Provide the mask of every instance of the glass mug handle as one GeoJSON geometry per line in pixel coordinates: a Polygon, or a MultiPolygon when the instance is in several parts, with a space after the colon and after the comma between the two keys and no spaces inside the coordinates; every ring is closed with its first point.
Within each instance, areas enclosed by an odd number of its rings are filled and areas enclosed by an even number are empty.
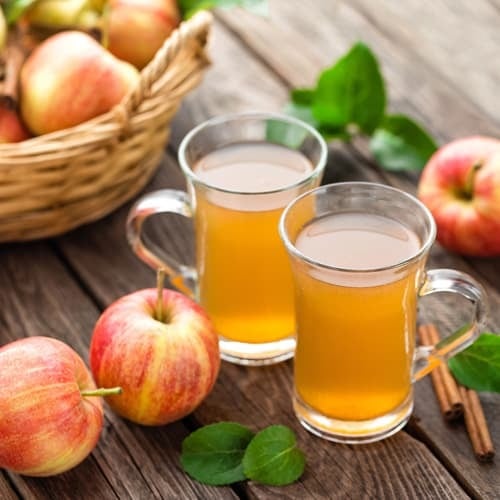
{"type": "Polygon", "coordinates": [[[419,290],[418,295],[422,297],[440,292],[458,293],[467,299],[474,307],[472,319],[470,324],[432,346],[423,346],[417,347],[413,371],[413,381],[418,380],[427,374],[440,364],[446,361],[473,343],[478,336],[486,317],[487,308],[486,295],[482,286],[470,276],[459,271],[448,269],[427,270],[425,280],[419,290]]]}
{"type": "Polygon", "coordinates": [[[181,215],[192,219],[193,214],[188,193],[177,190],[163,189],[146,194],[137,200],[130,210],[127,218],[126,227],[127,238],[133,250],[138,257],[155,270],[163,268],[173,286],[183,293],[191,297],[195,295],[195,285],[197,281],[197,274],[195,268],[180,263],[172,257],[167,255],[161,258],[145,246],[142,239],[142,230],[143,224],[147,218],[155,214],[168,213],[181,215]]]}

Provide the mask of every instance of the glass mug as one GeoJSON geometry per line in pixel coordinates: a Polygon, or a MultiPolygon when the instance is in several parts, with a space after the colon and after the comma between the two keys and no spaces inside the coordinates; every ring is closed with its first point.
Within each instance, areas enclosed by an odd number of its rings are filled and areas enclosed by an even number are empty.
{"type": "Polygon", "coordinates": [[[313,433],[329,440],[352,444],[376,441],[392,435],[407,422],[413,407],[412,383],[428,373],[432,368],[470,345],[478,335],[486,313],[486,297],[480,284],[464,273],[447,269],[424,271],[425,263],[436,233],[435,223],[429,211],[419,200],[397,189],[373,183],[347,182],[323,186],[302,195],[288,205],[281,216],[279,230],[290,259],[294,278],[297,325],[297,343],[294,362],[294,411],[304,427],[313,433]],[[473,318],[467,331],[451,335],[432,347],[416,347],[417,299],[437,292],[454,292],[462,295],[474,305],[473,318]]]}
{"type": "Polygon", "coordinates": [[[319,185],[327,158],[327,147],[321,136],[310,126],[293,118],[267,113],[233,115],[212,119],[194,128],[182,141],[179,151],[180,166],[187,179],[188,191],[162,190],[148,194],[138,200],[129,213],[127,224],[128,239],[135,253],[154,269],[165,268],[172,284],[181,291],[194,297],[209,314],[220,337],[221,358],[243,365],[261,365],[275,363],[293,356],[295,345],[295,328],[292,278],[286,253],[278,234],[278,221],[284,207],[300,194],[319,185]],[[166,255],[162,258],[146,248],[141,239],[142,224],[146,218],[159,213],[174,213],[193,218],[195,231],[196,270],[166,255]]]}

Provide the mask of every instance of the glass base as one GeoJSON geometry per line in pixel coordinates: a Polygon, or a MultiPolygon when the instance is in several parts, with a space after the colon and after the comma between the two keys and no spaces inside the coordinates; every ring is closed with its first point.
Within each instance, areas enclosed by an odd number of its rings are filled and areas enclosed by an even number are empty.
{"type": "Polygon", "coordinates": [[[396,433],[406,424],[413,410],[413,394],[411,390],[409,395],[404,402],[391,412],[382,416],[370,420],[354,421],[348,421],[335,419],[322,415],[305,403],[295,394],[293,402],[294,411],[302,426],[312,433],[324,439],[335,442],[347,444],[359,444],[375,442],[386,438],[396,433]]]}
{"type": "Polygon", "coordinates": [[[261,366],[274,364],[292,358],[295,352],[296,340],[294,336],[286,337],[277,341],[262,343],[248,343],[235,341],[219,335],[220,356],[224,360],[236,364],[247,366],[261,366]]]}

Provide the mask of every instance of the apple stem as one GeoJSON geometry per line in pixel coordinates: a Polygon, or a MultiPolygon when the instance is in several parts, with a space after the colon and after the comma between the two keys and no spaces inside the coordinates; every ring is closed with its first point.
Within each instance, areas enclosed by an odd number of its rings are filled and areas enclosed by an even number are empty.
{"type": "Polygon", "coordinates": [[[165,271],[163,268],[159,268],[157,274],[157,298],[155,310],[155,319],[161,322],[165,321],[164,320],[163,315],[163,292],[165,275],[165,271]]]}
{"type": "Polygon", "coordinates": [[[120,387],[114,387],[112,388],[99,388],[92,390],[85,390],[81,391],[82,398],[83,397],[103,397],[113,395],[117,395],[122,393],[122,388],[120,387]]]}
{"type": "Polygon", "coordinates": [[[479,162],[475,162],[467,174],[463,191],[463,195],[467,200],[471,200],[473,198],[474,182],[477,171],[482,167],[482,163],[478,161],[479,162]]]}

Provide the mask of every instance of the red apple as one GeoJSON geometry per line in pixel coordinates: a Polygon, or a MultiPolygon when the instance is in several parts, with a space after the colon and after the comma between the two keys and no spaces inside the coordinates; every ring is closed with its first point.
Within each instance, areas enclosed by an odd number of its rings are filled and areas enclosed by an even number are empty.
{"type": "Polygon", "coordinates": [[[29,138],[30,134],[29,133],[21,121],[16,111],[12,109],[2,106],[0,106],[0,143],[11,143],[20,142],[29,138]]]}
{"type": "Polygon", "coordinates": [[[431,158],[422,173],[418,188],[418,197],[430,210],[437,223],[437,239],[445,248],[465,255],[476,256],[491,256],[500,255],[500,141],[492,138],[476,136],[456,140],[440,148],[431,158]]]}
{"type": "Polygon", "coordinates": [[[23,66],[20,79],[21,95],[21,110],[23,119],[32,132],[39,135],[77,125],[106,112],[119,103],[138,80],[140,74],[133,66],[114,57],[89,35],[78,31],[65,31],[50,37],[40,44],[27,59],[23,66]]]}
{"type": "Polygon", "coordinates": [[[160,295],[163,317],[158,319],[157,289],[146,289],[122,297],[105,310],[95,326],[90,348],[90,365],[97,385],[120,385],[123,390],[122,396],[106,398],[111,407],[120,415],[134,422],[145,425],[162,425],[179,419],[193,411],[210,392],[215,382],[220,365],[218,338],[211,322],[201,307],[188,297],[171,290],[163,290],[160,295]]]}
{"type": "Polygon", "coordinates": [[[165,40],[179,23],[180,15],[177,4],[175,0],[111,0],[109,6],[108,34],[109,40],[108,49],[117,57],[132,64],[141,70],[152,59],[165,40]]]}
{"type": "Polygon", "coordinates": [[[4,345],[0,351],[0,467],[31,476],[48,476],[63,472],[77,465],[92,451],[98,440],[103,422],[102,399],[93,395],[96,388],[90,374],[83,361],[75,351],[61,341],[46,337],[30,337],[4,345]]]}

